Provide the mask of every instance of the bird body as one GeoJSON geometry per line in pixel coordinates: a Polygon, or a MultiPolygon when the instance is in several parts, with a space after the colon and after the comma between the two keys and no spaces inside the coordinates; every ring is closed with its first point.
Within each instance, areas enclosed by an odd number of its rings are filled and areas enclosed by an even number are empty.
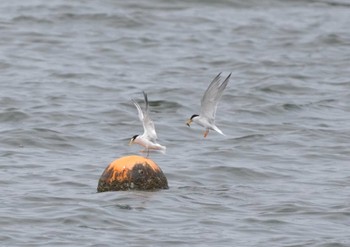
{"type": "Polygon", "coordinates": [[[146,135],[140,135],[142,136],[137,135],[132,141],[132,142],[140,145],[146,148],[145,149],[143,152],[149,152],[149,150],[158,150],[163,153],[165,153],[166,149],[166,147],[161,145],[158,143],[154,141],[149,140],[146,135]]]}
{"type": "Polygon", "coordinates": [[[192,121],[205,128],[211,130],[213,130],[223,135],[224,135],[222,131],[216,126],[214,121],[210,121],[206,118],[204,117],[199,116],[192,118],[192,121]]]}

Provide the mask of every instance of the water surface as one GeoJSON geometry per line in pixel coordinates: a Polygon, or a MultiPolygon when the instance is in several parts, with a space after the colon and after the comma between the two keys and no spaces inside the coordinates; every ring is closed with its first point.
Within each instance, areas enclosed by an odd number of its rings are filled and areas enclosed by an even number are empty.
{"type": "Polygon", "coordinates": [[[350,177],[349,159],[350,129],[350,59],[349,5],[347,1],[241,1],[229,0],[216,2],[206,1],[106,1],[99,2],[58,0],[52,1],[30,0],[25,2],[11,1],[3,2],[0,12],[0,135],[0,182],[2,189],[2,202],[0,208],[0,239],[3,246],[111,246],[123,244],[131,246],[348,246],[350,233],[349,195],[350,177]],[[170,189],[156,192],[118,192],[96,193],[98,179],[107,165],[119,157],[138,153],[141,147],[127,145],[129,138],[143,131],[130,98],[142,100],[142,89],[148,93],[160,143],[167,146],[167,155],[152,154],[151,158],[160,166],[168,179],[170,189]],[[231,80],[217,110],[217,124],[226,136],[211,132],[205,140],[200,126],[189,128],[185,125],[186,119],[199,111],[200,98],[209,83],[220,71],[225,76],[232,71],[231,80]]]}

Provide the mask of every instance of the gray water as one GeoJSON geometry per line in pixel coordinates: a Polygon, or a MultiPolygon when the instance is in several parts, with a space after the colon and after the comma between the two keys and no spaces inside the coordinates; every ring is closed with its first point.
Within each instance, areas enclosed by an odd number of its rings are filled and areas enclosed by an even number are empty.
{"type": "Polygon", "coordinates": [[[1,187],[0,234],[1,246],[320,246],[350,246],[350,175],[349,156],[350,134],[350,4],[347,0],[331,1],[254,0],[198,1],[111,1],[30,0],[26,1],[2,1],[0,11],[0,180],[1,187]],[[139,153],[141,146],[127,146],[130,137],[143,131],[131,99],[142,100],[142,89],[148,93],[160,143],[167,146],[167,155],[152,153],[151,157],[162,169],[168,180],[169,190],[150,192],[135,191],[96,193],[98,179],[109,163],[120,157],[139,153]],[[185,124],[187,118],[199,111],[201,96],[210,82],[220,71],[225,76],[232,72],[231,80],[219,104],[216,123],[226,136],[211,132],[203,139],[203,128],[194,125],[189,129],[185,124]]]}

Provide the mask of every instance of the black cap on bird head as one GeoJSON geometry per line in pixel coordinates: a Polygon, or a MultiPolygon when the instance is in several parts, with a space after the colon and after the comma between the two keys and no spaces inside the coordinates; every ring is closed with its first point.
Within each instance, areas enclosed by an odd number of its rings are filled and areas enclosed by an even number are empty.
{"type": "Polygon", "coordinates": [[[195,114],[193,115],[192,115],[190,119],[192,120],[194,117],[198,117],[200,115],[195,114]]]}
{"type": "Polygon", "coordinates": [[[193,115],[192,115],[190,119],[186,122],[186,125],[190,127],[190,125],[192,122],[193,118],[200,116],[196,114],[195,114],[193,115]]]}
{"type": "Polygon", "coordinates": [[[130,139],[129,144],[130,145],[132,145],[137,137],[139,136],[137,135],[135,135],[130,139]]]}

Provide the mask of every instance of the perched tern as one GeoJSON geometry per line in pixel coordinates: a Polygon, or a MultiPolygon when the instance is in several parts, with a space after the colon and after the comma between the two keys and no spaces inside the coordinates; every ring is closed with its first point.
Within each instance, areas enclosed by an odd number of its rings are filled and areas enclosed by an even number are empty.
{"type": "Polygon", "coordinates": [[[145,147],[145,150],[140,151],[142,152],[147,152],[147,157],[149,153],[149,150],[158,150],[162,152],[164,154],[166,150],[166,147],[161,145],[157,143],[157,135],[156,133],[154,124],[150,117],[149,106],[147,95],[144,91],[143,93],[145,102],[145,110],[143,111],[139,104],[134,100],[132,100],[138,111],[138,114],[139,118],[143,125],[144,131],[145,132],[141,135],[134,135],[131,139],[129,143],[129,145],[131,145],[135,143],[145,147]]]}
{"type": "Polygon", "coordinates": [[[228,84],[231,73],[229,74],[223,82],[221,82],[221,73],[219,73],[213,80],[205,92],[201,100],[201,106],[200,115],[196,114],[192,115],[190,119],[186,123],[189,127],[192,122],[196,123],[205,128],[204,137],[207,137],[209,130],[214,130],[220,134],[224,135],[222,131],[215,125],[215,116],[217,108],[218,102],[222,95],[224,90],[228,84]]]}

